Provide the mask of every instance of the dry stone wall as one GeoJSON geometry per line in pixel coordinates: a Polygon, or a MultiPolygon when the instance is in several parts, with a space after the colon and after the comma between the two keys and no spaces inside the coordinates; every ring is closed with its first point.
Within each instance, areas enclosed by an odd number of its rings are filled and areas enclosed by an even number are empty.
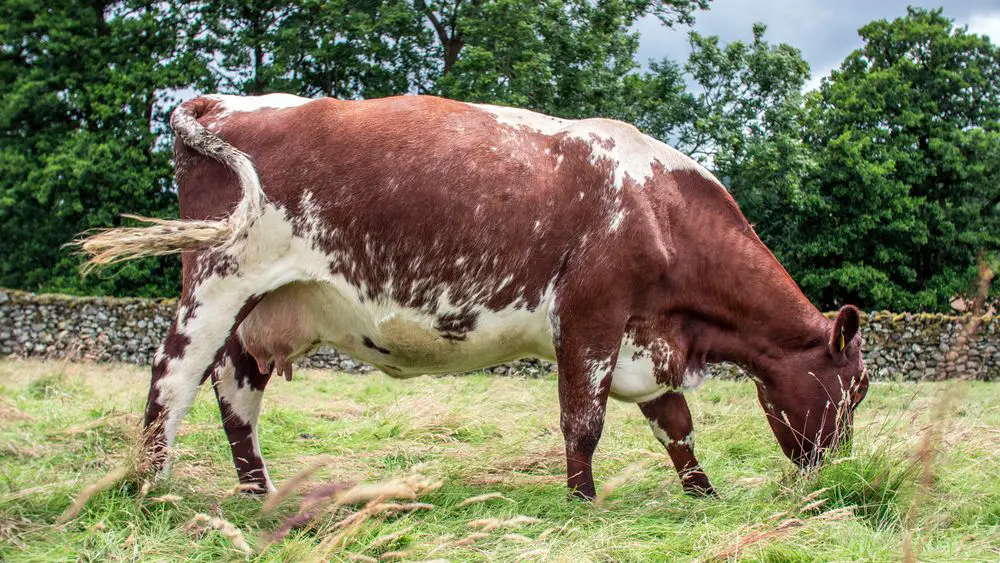
{"type": "MultiPolygon", "coordinates": [[[[31,357],[107,362],[150,363],[157,347],[171,324],[176,301],[128,298],[82,297],[30,293],[0,289],[0,356],[31,357]]],[[[1000,380],[1000,320],[988,315],[977,319],[978,327],[973,338],[963,337],[971,320],[970,316],[877,312],[863,315],[862,332],[865,339],[866,360],[875,377],[889,377],[910,380],[934,380],[960,376],[984,380],[1000,380]]],[[[298,362],[300,366],[354,372],[367,372],[373,368],[326,348],[298,362]]],[[[493,373],[505,375],[540,376],[552,370],[551,364],[537,361],[522,361],[490,369],[493,373]]],[[[734,365],[711,366],[714,377],[735,377],[741,372],[734,365]]]]}

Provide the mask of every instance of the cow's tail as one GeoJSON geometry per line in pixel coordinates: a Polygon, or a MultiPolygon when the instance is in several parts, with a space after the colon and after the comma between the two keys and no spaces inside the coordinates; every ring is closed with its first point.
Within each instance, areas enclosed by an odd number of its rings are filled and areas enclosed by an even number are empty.
{"type": "Polygon", "coordinates": [[[253,163],[249,157],[198,122],[199,110],[204,107],[203,98],[182,104],[172,113],[170,122],[173,130],[184,145],[200,154],[220,162],[236,175],[242,192],[241,199],[229,216],[220,220],[198,220],[160,219],[125,215],[123,216],[145,222],[146,226],[108,229],[91,232],[75,242],[88,257],[87,268],[115,263],[138,258],[171,254],[187,250],[203,250],[230,246],[243,239],[263,210],[266,199],[253,163]]]}

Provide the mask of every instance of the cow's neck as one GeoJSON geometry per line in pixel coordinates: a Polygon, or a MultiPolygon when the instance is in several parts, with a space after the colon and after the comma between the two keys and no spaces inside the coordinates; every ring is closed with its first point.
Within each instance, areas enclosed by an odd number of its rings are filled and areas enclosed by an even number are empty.
{"type": "Polygon", "coordinates": [[[700,369],[704,363],[727,361],[750,367],[789,358],[797,351],[824,344],[827,321],[809,301],[767,248],[761,242],[733,203],[716,199],[713,205],[698,204],[703,213],[677,232],[682,301],[673,304],[681,314],[680,336],[684,341],[690,367],[700,369]]]}

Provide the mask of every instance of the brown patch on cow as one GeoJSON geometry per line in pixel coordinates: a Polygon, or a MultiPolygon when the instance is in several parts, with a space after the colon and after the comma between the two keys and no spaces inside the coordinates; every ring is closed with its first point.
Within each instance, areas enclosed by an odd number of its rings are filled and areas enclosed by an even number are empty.
{"type": "Polygon", "coordinates": [[[463,312],[443,314],[438,316],[437,322],[435,327],[444,339],[454,341],[466,340],[466,334],[475,330],[478,316],[470,311],[463,311],[463,312]]]}
{"type": "Polygon", "coordinates": [[[365,347],[372,349],[386,355],[390,355],[392,353],[387,349],[383,348],[375,344],[369,336],[365,336],[362,338],[362,342],[365,347]]]}
{"type": "Polygon", "coordinates": [[[171,330],[162,343],[162,349],[163,355],[161,361],[156,363],[162,363],[182,357],[186,348],[190,343],[190,338],[184,334],[180,333],[175,330],[171,330]]]}
{"type": "Polygon", "coordinates": [[[222,420],[231,449],[235,466],[240,483],[253,486],[251,493],[267,493],[267,483],[263,459],[255,453],[252,440],[253,428],[248,424],[242,421],[233,413],[229,404],[224,398],[219,397],[219,404],[222,420]]]}

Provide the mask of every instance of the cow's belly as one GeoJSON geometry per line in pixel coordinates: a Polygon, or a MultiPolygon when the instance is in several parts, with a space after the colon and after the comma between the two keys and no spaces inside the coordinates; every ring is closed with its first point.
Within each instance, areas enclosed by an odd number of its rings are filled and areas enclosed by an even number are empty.
{"type": "Polygon", "coordinates": [[[357,359],[372,364],[393,377],[410,377],[425,374],[467,371],[530,356],[551,359],[555,356],[547,312],[549,299],[533,311],[511,307],[500,311],[477,310],[473,330],[443,334],[439,328],[439,317],[399,305],[388,300],[361,300],[358,290],[345,283],[295,283],[275,291],[262,300],[241,325],[239,333],[246,349],[262,366],[282,355],[289,360],[303,355],[320,344],[326,344],[357,359]]]}
{"type": "Polygon", "coordinates": [[[659,345],[665,347],[655,352],[649,349],[636,346],[627,334],[620,348],[617,362],[611,377],[610,396],[621,401],[639,403],[649,401],[675,388],[670,381],[657,381],[663,379],[662,372],[668,368],[671,352],[667,344],[661,341],[659,345]]]}

